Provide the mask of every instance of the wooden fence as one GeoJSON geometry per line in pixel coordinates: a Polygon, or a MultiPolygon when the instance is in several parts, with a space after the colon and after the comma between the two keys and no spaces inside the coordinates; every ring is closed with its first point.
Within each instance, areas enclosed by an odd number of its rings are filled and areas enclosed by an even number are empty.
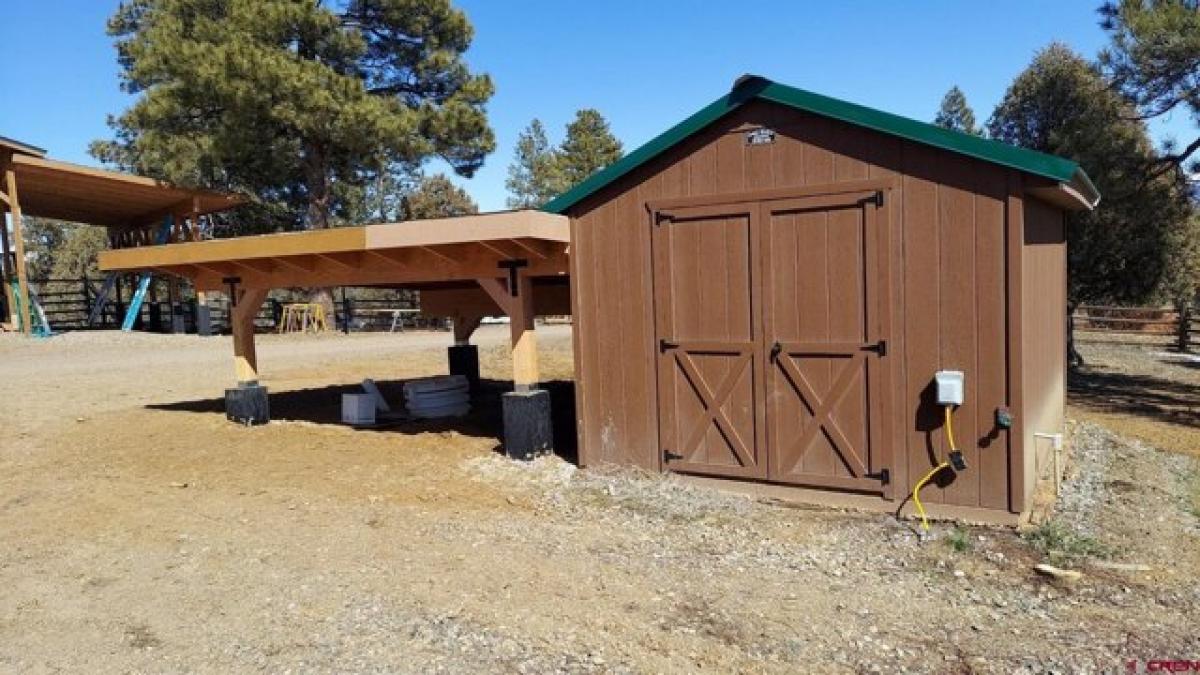
{"type": "Polygon", "coordinates": [[[1079,305],[1070,318],[1078,340],[1086,340],[1094,336],[1108,335],[1127,336],[1140,342],[1172,347],[1184,351],[1200,348],[1200,322],[1195,321],[1199,313],[1195,307],[1175,308],[1102,306],[1098,305],[1079,305]]]}
{"type": "MultiPolygon", "coordinates": [[[[76,279],[55,278],[30,280],[30,285],[43,309],[52,330],[56,332],[79,330],[119,328],[136,289],[136,277],[125,276],[118,279],[99,318],[93,326],[88,324],[89,314],[103,286],[103,277],[83,277],[76,279]]],[[[446,319],[422,316],[418,311],[418,299],[414,294],[407,299],[356,297],[353,288],[348,294],[339,289],[335,293],[335,325],[339,330],[360,331],[387,331],[393,329],[447,329],[446,319]],[[396,322],[393,310],[400,310],[396,322]]],[[[172,332],[171,309],[165,282],[155,281],[146,297],[134,326],[135,330],[151,332],[172,332]]],[[[209,293],[207,299],[212,333],[229,333],[229,305],[227,297],[221,293],[209,293]]],[[[282,314],[282,304],[290,300],[283,298],[268,298],[256,318],[256,329],[265,332],[276,330],[282,314]]],[[[182,285],[180,309],[184,332],[196,332],[196,296],[189,286],[182,285]]]]}

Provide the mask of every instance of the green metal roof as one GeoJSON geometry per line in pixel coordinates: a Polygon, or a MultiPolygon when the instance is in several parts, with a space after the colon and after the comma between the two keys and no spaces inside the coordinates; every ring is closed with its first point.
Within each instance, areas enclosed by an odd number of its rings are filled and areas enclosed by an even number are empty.
{"type": "Polygon", "coordinates": [[[776,83],[763,77],[749,76],[738,81],[733,90],[606,168],[595,173],[543,206],[542,210],[561,214],[591,195],[749,101],[759,99],[768,101],[1015,169],[1067,184],[1085,200],[1089,208],[1099,202],[1099,193],[1079,165],[1071,160],[955,131],[841,100],[776,83]]]}

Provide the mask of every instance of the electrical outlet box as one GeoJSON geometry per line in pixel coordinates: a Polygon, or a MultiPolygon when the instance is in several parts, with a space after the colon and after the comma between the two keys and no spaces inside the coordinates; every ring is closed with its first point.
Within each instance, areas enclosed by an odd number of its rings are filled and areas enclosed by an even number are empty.
{"type": "Polygon", "coordinates": [[[962,405],[964,400],[965,376],[962,371],[937,371],[935,376],[938,404],[943,405],[962,405]]]}

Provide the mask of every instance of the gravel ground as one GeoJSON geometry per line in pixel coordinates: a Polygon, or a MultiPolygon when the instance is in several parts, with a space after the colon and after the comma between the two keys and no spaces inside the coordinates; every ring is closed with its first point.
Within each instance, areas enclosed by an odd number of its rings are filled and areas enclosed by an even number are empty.
{"type": "MultiPolygon", "coordinates": [[[[0,335],[0,387],[13,410],[0,443],[0,671],[9,672],[719,672],[935,672],[963,673],[1124,672],[1127,660],[1200,657],[1198,575],[1200,571],[1200,468],[1193,457],[1161,451],[1087,421],[1072,425],[1070,470],[1049,522],[1027,532],[936,523],[933,537],[922,542],[911,525],[883,515],[779,505],[637,472],[580,470],[556,457],[521,465],[500,458],[487,418],[366,433],[323,422],[336,412],[337,392],[370,375],[391,389],[398,380],[441,370],[447,334],[414,333],[394,336],[267,337],[260,350],[264,378],[273,391],[276,422],[249,430],[225,423],[216,398],[228,379],[228,341],[95,333],[35,342],[0,335]],[[1075,582],[1040,576],[1031,568],[1044,559],[1083,573],[1075,582]]],[[[543,368],[550,378],[570,378],[569,332],[540,329],[543,368]]],[[[481,331],[484,377],[502,378],[504,328],[481,331]]]]}

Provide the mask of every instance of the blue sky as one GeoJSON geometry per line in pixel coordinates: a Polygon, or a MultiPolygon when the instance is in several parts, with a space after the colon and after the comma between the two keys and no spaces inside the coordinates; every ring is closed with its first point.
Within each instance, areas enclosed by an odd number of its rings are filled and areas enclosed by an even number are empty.
{"type": "MultiPolygon", "coordinates": [[[[488,108],[499,147],[473,179],[460,181],[485,210],[504,208],[504,180],[517,134],[534,116],[543,120],[556,143],[577,108],[594,107],[602,111],[629,151],[722,94],[739,75],[750,72],[796,86],[923,120],[931,119],[943,94],[954,83],[963,88],[979,119],[986,119],[1010,82],[1039,49],[1055,39],[1092,58],[1107,41],[1096,20],[1097,0],[1012,0],[1004,3],[952,1],[735,2],[620,0],[587,3],[564,0],[458,0],[476,28],[476,40],[467,57],[473,68],[490,73],[498,89],[488,108]]],[[[0,40],[0,90],[6,93],[0,112],[0,134],[46,148],[54,158],[95,165],[85,149],[91,140],[109,135],[105,117],[125,109],[131,100],[119,91],[114,49],[103,29],[119,0],[6,0],[0,40]]],[[[1187,138],[1193,128],[1185,113],[1153,125],[1154,136],[1187,138]]]]}

